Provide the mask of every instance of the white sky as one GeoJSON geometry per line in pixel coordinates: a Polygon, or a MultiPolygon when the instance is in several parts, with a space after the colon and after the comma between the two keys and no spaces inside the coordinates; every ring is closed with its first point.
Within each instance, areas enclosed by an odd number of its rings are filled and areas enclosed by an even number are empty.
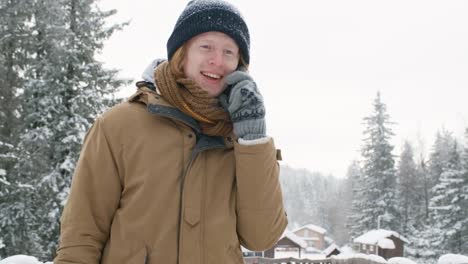
{"type": "MultiPolygon", "coordinates": [[[[266,101],[268,135],[274,136],[277,147],[282,149],[284,164],[343,177],[351,160],[359,159],[363,135],[362,119],[371,113],[373,101],[379,89],[393,122],[398,123],[392,127],[396,135],[392,142],[396,146],[394,154],[399,155],[403,140],[408,139],[427,154],[433,142],[435,133],[443,127],[461,138],[464,128],[468,127],[468,26],[468,1],[383,1],[379,0],[359,1],[316,1],[304,0],[270,1],[231,0],[241,10],[249,27],[251,36],[251,61],[250,72],[255,79],[266,101]]],[[[166,42],[179,15],[188,1],[136,0],[101,0],[100,5],[104,10],[117,8],[118,12],[109,22],[131,20],[131,24],[108,40],[99,59],[105,62],[107,67],[121,69],[121,77],[139,80],[143,70],[153,58],[166,58],[166,42]]],[[[127,96],[135,90],[133,84],[119,94],[127,96]]]]}

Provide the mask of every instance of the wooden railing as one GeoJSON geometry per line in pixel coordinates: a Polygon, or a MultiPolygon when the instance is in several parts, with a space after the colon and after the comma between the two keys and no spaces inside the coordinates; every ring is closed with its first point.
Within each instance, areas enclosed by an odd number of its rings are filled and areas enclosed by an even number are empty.
{"type": "Polygon", "coordinates": [[[244,260],[246,264],[382,264],[388,262],[381,262],[370,260],[366,258],[355,257],[344,259],[335,259],[335,258],[311,260],[309,259],[283,258],[279,259],[275,259],[259,257],[245,257],[244,260]]]}

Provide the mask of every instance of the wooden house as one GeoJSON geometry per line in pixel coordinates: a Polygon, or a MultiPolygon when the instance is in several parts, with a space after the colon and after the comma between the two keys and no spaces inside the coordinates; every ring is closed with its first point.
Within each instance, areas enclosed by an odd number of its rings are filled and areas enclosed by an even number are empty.
{"type": "Polygon", "coordinates": [[[296,235],[301,238],[307,243],[307,247],[313,248],[317,249],[321,251],[325,249],[326,248],[325,235],[328,232],[323,228],[312,224],[308,224],[308,225],[303,226],[296,229],[292,231],[296,235]]]}
{"type": "Polygon", "coordinates": [[[354,247],[355,251],[366,254],[373,254],[378,255],[386,259],[394,257],[403,257],[404,251],[404,244],[409,242],[407,239],[400,235],[396,232],[382,229],[372,230],[354,239],[354,247]]]}
{"type": "Polygon", "coordinates": [[[296,258],[301,258],[301,256],[307,246],[306,242],[297,236],[293,233],[286,230],[285,232],[275,246],[271,248],[264,252],[264,257],[275,258],[276,253],[288,253],[288,255],[295,255],[296,258]]]}

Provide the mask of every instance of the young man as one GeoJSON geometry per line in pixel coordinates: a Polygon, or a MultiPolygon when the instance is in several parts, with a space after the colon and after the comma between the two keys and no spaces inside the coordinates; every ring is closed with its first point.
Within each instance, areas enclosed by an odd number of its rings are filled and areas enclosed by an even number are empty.
{"type": "Polygon", "coordinates": [[[138,91],[125,102],[114,107],[97,119],[86,137],[72,183],[70,195],[62,216],[60,245],[54,263],[97,263],[112,264],[155,263],[176,264],[243,263],[240,245],[252,250],[264,250],[273,246],[284,231],[287,221],[282,201],[276,150],[272,139],[266,135],[264,102],[253,80],[246,71],[249,63],[249,31],[238,10],[227,2],[210,0],[190,1],[181,15],[167,44],[169,61],[158,60],[148,68],[144,76],[145,81],[137,83],[138,91]]]}

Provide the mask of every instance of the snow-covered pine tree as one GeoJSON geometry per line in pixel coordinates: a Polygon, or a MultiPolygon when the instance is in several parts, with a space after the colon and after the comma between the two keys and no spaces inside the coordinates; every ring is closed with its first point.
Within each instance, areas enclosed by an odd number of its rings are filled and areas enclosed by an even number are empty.
{"type": "Polygon", "coordinates": [[[461,165],[462,163],[462,178],[463,180],[461,190],[462,188],[462,201],[460,202],[463,216],[464,220],[461,224],[462,227],[461,232],[461,238],[462,244],[461,248],[462,252],[468,252],[468,127],[465,131],[465,146],[463,151],[461,165]]]}
{"type": "MultiPolygon", "coordinates": [[[[27,48],[31,38],[27,34],[31,17],[26,11],[30,6],[29,1],[24,2],[20,1],[4,0],[0,0],[0,83],[0,155],[10,152],[12,147],[15,143],[15,131],[18,121],[18,115],[19,109],[17,95],[23,82],[22,73],[27,62],[27,48]]],[[[4,169],[11,166],[9,158],[2,155],[0,158],[0,169],[4,169]]]]}
{"type": "Polygon", "coordinates": [[[350,242],[349,230],[346,225],[347,221],[347,217],[350,213],[351,209],[351,195],[352,190],[349,189],[349,185],[346,179],[341,179],[330,176],[326,177],[329,181],[329,190],[327,190],[328,195],[326,197],[327,201],[326,206],[328,218],[329,233],[328,236],[332,236],[338,245],[344,245],[350,242]]]}
{"type": "Polygon", "coordinates": [[[429,157],[429,164],[428,170],[430,178],[430,188],[434,187],[439,181],[439,179],[442,173],[447,167],[448,161],[450,157],[450,152],[455,140],[451,132],[444,129],[437,132],[436,135],[435,141],[432,147],[432,150],[429,157]]]}
{"type": "Polygon", "coordinates": [[[373,113],[364,119],[366,126],[364,133],[364,143],[362,148],[363,166],[363,186],[365,190],[363,204],[363,215],[362,224],[365,229],[363,232],[377,228],[379,215],[381,217],[381,227],[399,232],[399,214],[397,205],[395,161],[392,152],[394,148],[390,143],[390,139],[394,134],[390,127],[391,123],[389,114],[387,112],[386,105],[381,101],[380,92],[378,92],[373,104],[373,113]]]}
{"type": "MultiPolygon", "coordinates": [[[[48,152],[49,142],[53,145],[52,130],[46,126],[48,122],[53,122],[53,116],[45,112],[51,108],[55,110],[55,104],[46,97],[55,95],[53,91],[44,91],[44,87],[49,87],[48,76],[45,69],[60,65],[59,60],[51,61],[51,57],[59,56],[57,48],[63,46],[63,15],[59,2],[53,3],[46,1],[35,1],[29,10],[32,20],[28,34],[34,37],[34,43],[28,51],[31,57],[25,72],[24,93],[22,97],[22,123],[20,140],[16,152],[19,161],[15,164],[13,187],[9,195],[10,202],[3,206],[3,214],[7,223],[5,233],[6,255],[27,254],[42,257],[42,241],[37,236],[41,222],[40,218],[45,213],[39,210],[47,200],[37,197],[40,191],[39,187],[40,179],[51,165],[48,152]]],[[[54,69],[58,75],[60,70],[54,69]]]]}
{"type": "Polygon", "coordinates": [[[365,189],[363,187],[363,177],[361,169],[358,161],[353,161],[348,167],[346,178],[349,200],[347,200],[351,202],[348,217],[347,215],[346,225],[349,231],[351,241],[348,242],[352,243],[352,239],[353,239],[361,235],[366,229],[362,221],[365,217],[362,213],[364,208],[364,203],[363,205],[365,189]]]}
{"type": "Polygon", "coordinates": [[[448,160],[441,173],[438,183],[432,189],[432,197],[430,201],[430,216],[433,228],[435,231],[431,245],[432,248],[438,249],[438,254],[453,253],[463,254],[462,247],[463,243],[462,238],[462,226],[466,219],[466,208],[463,208],[464,194],[462,187],[463,181],[463,171],[461,163],[461,156],[457,141],[455,139],[448,153],[448,160]]]}
{"type": "Polygon", "coordinates": [[[449,155],[451,147],[453,147],[455,140],[451,133],[445,130],[437,132],[428,161],[426,163],[422,157],[418,165],[419,182],[420,180],[424,186],[424,204],[423,215],[419,221],[417,229],[409,237],[412,241],[411,250],[407,252],[412,256],[417,257],[419,261],[418,263],[435,263],[438,257],[443,251],[441,250],[440,239],[442,231],[438,225],[434,222],[434,218],[432,217],[433,211],[430,207],[431,198],[434,195],[433,188],[439,181],[441,174],[445,171],[448,166],[449,155]]]}
{"type": "MultiPolygon", "coordinates": [[[[402,221],[401,222],[402,228],[400,233],[412,242],[405,246],[405,254],[410,257],[417,259],[421,258],[428,245],[426,240],[422,237],[422,233],[426,228],[427,211],[426,198],[428,202],[427,172],[424,159],[421,157],[419,162],[416,164],[412,145],[407,141],[405,141],[398,166],[398,197],[402,221]]],[[[425,264],[429,260],[425,259],[425,264]]]]}
{"type": "Polygon", "coordinates": [[[410,257],[416,259],[418,264],[426,264],[437,263],[436,253],[431,248],[430,243],[434,238],[434,230],[430,227],[429,208],[429,201],[431,196],[430,187],[430,177],[425,159],[421,153],[421,155],[417,163],[416,171],[417,179],[417,184],[414,191],[418,194],[419,206],[411,214],[414,221],[414,225],[410,225],[408,231],[405,235],[411,242],[411,244],[405,246],[405,254],[410,257]]]}
{"type": "Polygon", "coordinates": [[[4,242],[11,236],[7,231],[10,227],[9,224],[11,220],[7,216],[8,206],[12,201],[11,191],[16,187],[10,183],[14,181],[13,168],[17,160],[15,152],[15,147],[19,138],[18,131],[19,118],[21,110],[19,103],[18,96],[22,92],[23,78],[25,68],[28,63],[28,49],[31,45],[30,26],[32,16],[29,12],[31,5],[31,1],[0,0],[0,91],[0,216],[0,258],[7,255],[4,242]]]}
{"type": "Polygon", "coordinates": [[[410,227],[410,225],[415,225],[415,221],[414,216],[419,208],[420,197],[423,190],[419,184],[417,177],[417,169],[414,160],[413,148],[409,142],[405,141],[398,165],[397,175],[398,183],[398,198],[401,215],[401,231],[403,235],[408,235],[410,227]]]}
{"type": "Polygon", "coordinates": [[[421,200],[420,216],[417,220],[418,223],[427,223],[429,217],[429,213],[430,187],[430,177],[429,172],[427,166],[427,162],[423,156],[421,155],[416,168],[417,178],[418,184],[422,189],[420,200],[421,200]]]}
{"type": "Polygon", "coordinates": [[[334,238],[338,243],[347,243],[348,235],[344,227],[345,215],[345,211],[343,207],[347,206],[346,201],[348,201],[344,195],[343,181],[332,176],[325,176],[316,172],[312,173],[304,169],[294,169],[287,166],[282,166],[280,180],[284,196],[284,203],[288,216],[290,230],[308,224],[314,224],[322,227],[328,230],[327,236],[334,238]]]}
{"type": "Polygon", "coordinates": [[[18,150],[19,160],[15,167],[17,188],[12,197],[16,198],[10,206],[10,218],[16,221],[10,229],[10,237],[4,241],[9,256],[18,253],[33,255],[48,261],[55,255],[59,232],[59,220],[84,135],[97,115],[114,102],[112,95],[125,82],[116,77],[117,72],[104,69],[101,62],[96,61],[95,55],[103,46],[103,41],[123,25],[105,26],[105,19],[115,11],[104,12],[99,10],[94,0],[36,0],[32,9],[33,19],[31,35],[35,37],[35,44],[30,52],[34,59],[27,67],[23,98],[23,125],[18,150]],[[22,209],[21,214],[15,213],[22,209]]]}
{"type": "Polygon", "coordinates": [[[290,227],[292,228],[301,226],[305,224],[314,223],[318,225],[319,218],[317,216],[321,194],[319,184],[320,178],[324,177],[318,173],[312,173],[304,169],[294,169],[287,166],[282,166],[280,179],[284,195],[284,202],[290,223],[290,227]]]}

